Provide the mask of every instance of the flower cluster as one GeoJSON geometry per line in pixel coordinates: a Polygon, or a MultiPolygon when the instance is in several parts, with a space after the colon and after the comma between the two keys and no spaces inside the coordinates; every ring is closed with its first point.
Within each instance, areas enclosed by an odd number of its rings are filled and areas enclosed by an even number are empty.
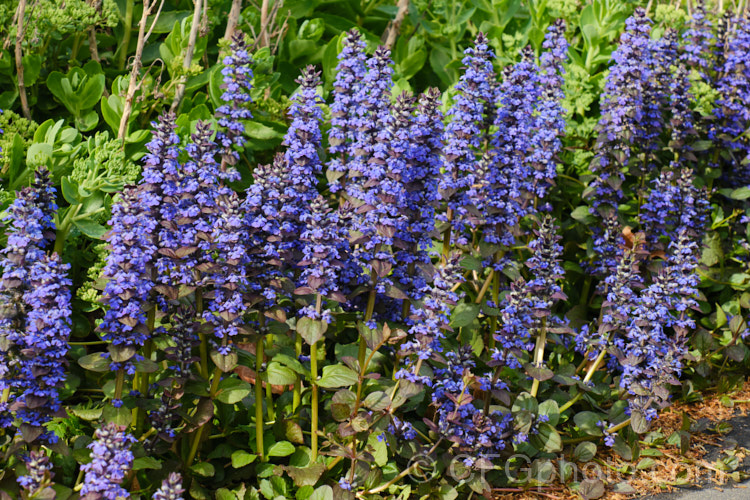
{"type": "Polygon", "coordinates": [[[33,186],[21,190],[10,207],[4,221],[7,225],[7,243],[0,258],[2,273],[0,277],[0,337],[3,341],[0,351],[0,389],[6,395],[0,406],[0,426],[9,427],[17,416],[20,420],[23,429],[34,428],[27,436],[40,437],[49,442],[56,442],[56,436],[42,427],[59,408],[58,391],[65,379],[65,358],[70,331],[71,299],[67,274],[69,266],[61,263],[58,255],[47,256],[45,249],[54,237],[55,192],[46,169],[41,168],[36,172],[33,186]]]}
{"type": "Polygon", "coordinates": [[[253,117],[247,106],[251,99],[250,92],[253,75],[251,68],[252,59],[244,39],[245,34],[238,30],[234,35],[229,50],[230,54],[225,57],[223,61],[224,66],[222,70],[223,82],[221,86],[224,90],[221,98],[224,103],[216,109],[216,114],[220,128],[216,135],[216,142],[220,145],[222,158],[220,175],[222,179],[229,181],[239,180],[239,174],[234,167],[239,160],[239,154],[234,148],[242,148],[246,142],[244,135],[245,127],[241,120],[248,120],[253,117]]]}
{"type": "Polygon", "coordinates": [[[345,179],[341,179],[345,174],[348,168],[348,160],[355,155],[352,146],[358,126],[358,121],[355,113],[361,104],[357,99],[361,98],[360,88],[366,71],[366,44],[358,30],[351,30],[343,39],[343,47],[338,56],[338,64],[336,68],[336,76],[333,86],[331,110],[331,127],[328,134],[331,159],[328,164],[327,171],[331,192],[337,193],[343,187],[345,179]]]}
{"type": "Polygon", "coordinates": [[[476,227],[478,214],[471,209],[478,196],[476,189],[477,181],[474,170],[484,142],[488,139],[490,125],[494,118],[495,86],[495,75],[492,63],[494,52],[489,47],[487,37],[482,33],[478,33],[473,47],[466,48],[463,60],[465,70],[456,86],[457,93],[453,104],[447,114],[449,120],[445,130],[446,142],[443,149],[445,156],[445,170],[439,185],[442,199],[446,201],[448,213],[438,215],[438,220],[447,220],[455,230],[456,241],[460,244],[466,244],[465,230],[476,227]]]}
{"type": "MultiPolygon", "coordinates": [[[[23,401],[23,406],[17,410],[17,416],[24,425],[34,427],[41,431],[45,423],[60,410],[59,392],[65,382],[67,361],[68,341],[71,330],[71,281],[67,276],[70,265],[62,263],[58,254],[51,254],[34,263],[29,273],[29,288],[24,294],[23,299],[29,309],[26,318],[26,327],[24,337],[20,339],[21,351],[26,359],[16,376],[15,381],[23,391],[20,395],[23,401]]],[[[57,442],[57,435],[45,431],[41,438],[52,443],[57,442]]]]}
{"type": "MultiPolygon", "coordinates": [[[[340,302],[346,302],[346,298],[340,291],[342,259],[348,252],[348,242],[344,228],[340,224],[339,214],[329,208],[325,199],[321,195],[311,202],[309,212],[304,218],[305,228],[299,236],[303,246],[303,259],[297,264],[303,268],[299,281],[298,293],[313,293],[340,302]]],[[[310,306],[302,312],[311,317],[315,316],[314,307],[310,306]]]]}
{"type": "Polygon", "coordinates": [[[440,92],[432,87],[419,97],[415,115],[411,121],[408,132],[409,144],[405,152],[405,166],[401,172],[397,174],[391,169],[388,175],[403,183],[403,199],[400,203],[402,212],[406,218],[406,225],[398,235],[401,248],[397,248],[395,257],[396,265],[393,270],[394,281],[413,299],[418,300],[421,296],[421,290],[426,284],[420,274],[415,271],[417,265],[430,263],[429,252],[432,246],[432,236],[435,226],[435,205],[439,198],[438,183],[442,162],[441,153],[443,137],[443,118],[439,108],[440,104],[440,92]]]}
{"type": "Polygon", "coordinates": [[[432,429],[445,439],[455,444],[458,453],[464,454],[464,464],[468,467],[473,467],[479,461],[491,459],[508,450],[512,450],[512,439],[514,435],[512,414],[498,411],[486,411],[478,409],[475,402],[475,393],[477,389],[484,392],[506,388],[502,381],[493,382],[490,378],[473,373],[476,367],[470,346],[464,346],[455,351],[446,353],[446,364],[444,368],[436,368],[432,396],[432,404],[435,408],[435,422],[431,423],[432,429]]]}
{"type": "Polygon", "coordinates": [[[461,269],[459,265],[459,254],[454,254],[452,258],[436,269],[432,284],[427,289],[421,305],[412,304],[410,320],[412,324],[408,333],[408,338],[401,346],[400,355],[404,357],[404,365],[396,374],[396,379],[405,379],[428,386],[432,384],[430,377],[420,376],[419,372],[423,361],[429,360],[435,355],[443,351],[441,341],[450,329],[450,306],[456,303],[459,297],[453,290],[454,286],[461,282],[461,269]]]}
{"type": "Polygon", "coordinates": [[[747,62],[750,57],[750,24],[744,19],[740,19],[733,23],[732,36],[726,45],[726,57],[717,86],[720,96],[717,101],[715,109],[716,127],[709,132],[709,138],[719,142],[726,151],[721,163],[722,164],[725,183],[732,187],[738,187],[750,184],[750,168],[747,161],[750,156],[750,140],[745,132],[750,126],[750,66],[747,62]]]}
{"type": "Polygon", "coordinates": [[[559,284],[564,275],[564,271],[559,263],[563,248],[559,243],[560,238],[553,220],[545,216],[539,222],[539,227],[535,230],[536,238],[528,245],[534,254],[525,262],[532,276],[529,280],[519,279],[512,286],[505,299],[505,305],[501,310],[501,324],[494,337],[500,345],[492,354],[494,362],[513,368],[521,367],[521,352],[533,350],[534,340],[544,330],[560,325],[560,320],[551,314],[555,303],[566,298],[559,284]]]}
{"type": "MultiPolygon", "coordinates": [[[[102,276],[108,279],[103,294],[108,308],[99,327],[103,339],[109,341],[115,346],[132,347],[141,347],[150,336],[146,311],[154,284],[151,278],[151,270],[157,249],[152,238],[157,223],[150,215],[158,202],[154,197],[133,187],[125,187],[119,201],[113,205],[108,240],[110,251],[102,276]]],[[[110,365],[113,370],[125,369],[132,374],[135,368],[131,362],[124,363],[114,362],[110,365]]]]}
{"type": "Polygon", "coordinates": [[[303,232],[310,209],[310,202],[317,197],[317,174],[321,173],[322,165],[319,155],[322,139],[320,126],[323,116],[320,98],[317,93],[320,82],[320,73],[312,66],[308,66],[296,81],[300,86],[298,92],[293,96],[289,114],[292,120],[284,140],[286,151],[284,155],[285,167],[283,183],[280,187],[283,191],[283,204],[281,208],[280,227],[281,234],[287,236],[280,247],[281,252],[300,249],[300,242],[297,238],[303,232]]]}
{"type": "Polygon", "coordinates": [[[182,476],[178,473],[173,472],[163,481],[162,485],[152,497],[152,500],[183,500],[182,495],[185,491],[182,485],[182,476]]]}
{"type": "Polygon", "coordinates": [[[81,498],[87,500],[116,500],[120,498],[130,498],[130,494],[121,485],[126,475],[132,468],[134,457],[130,449],[132,443],[136,442],[134,437],[126,433],[124,429],[114,423],[110,423],[97,429],[94,434],[95,440],[87,446],[91,451],[92,462],[81,466],[81,470],[85,473],[81,493],[81,498]]]}
{"type": "Polygon", "coordinates": [[[27,470],[27,474],[18,478],[17,481],[19,485],[26,493],[28,498],[34,498],[35,494],[41,493],[41,490],[51,485],[51,481],[54,475],[49,457],[42,452],[36,451],[31,451],[28,456],[22,457],[27,470]]]}
{"type": "Polygon", "coordinates": [[[649,75],[650,23],[643,8],[637,8],[633,16],[626,21],[626,29],[620,39],[620,44],[612,56],[614,63],[607,78],[601,104],[602,116],[600,123],[601,130],[597,145],[597,154],[591,166],[592,171],[598,174],[593,184],[591,193],[594,208],[605,204],[615,209],[624,196],[621,187],[624,177],[623,167],[628,165],[634,142],[642,135],[644,115],[644,98],[649,75]]]}

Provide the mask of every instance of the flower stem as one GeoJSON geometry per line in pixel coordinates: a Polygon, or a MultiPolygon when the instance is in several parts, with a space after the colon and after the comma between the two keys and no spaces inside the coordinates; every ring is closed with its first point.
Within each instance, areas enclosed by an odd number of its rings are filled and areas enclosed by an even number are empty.
{"type": "MultiPolygon", "coordinates": [[[[541,330],[535,347],[534,356],[534,363],[538,368],[542,365],[544,357],[544,352],[546,341],[546,318],[542,318],[541,323],[541,330]]],[[[530,394],[535,398],[537,395],[540,383],[539,379],[534,378],[530,394]]]]}
{"type": "Polygon", "coordinates": [[[256,341],[256,360],[255,395],[255,407],[256,443],[257,453],[262,461],[265,461],[263,438],[264,424],[263,401],[263,392],[261,376],[264,354],[264,338],[262,332],[256,341]]]}
{"type": "MultiPolygon", "coordinates": [[[[311,388],[312,392],[311,397],[311,461],[316,463],[318,456],[318,430],[319,408],[318,377],[318,344],[315,342],[311,344],[310,351],[311,383],[311,388]]],[[[320,316],[322,305],[322,296],[317,294],[315,311],[317,319],[320,316]]]]}
{"type": "MultiPolygon", "coordinates": [[[[371,274],[372,289],[370,291],[364,319],[365,323],[367,323],[371,320],[373,316],[376,297],[377,273],[373,270],[371,274]]],[[[362,371],[365,361],[367,347],[365,337],[360,337],[358,356],[359,366],[362,371]]]]}

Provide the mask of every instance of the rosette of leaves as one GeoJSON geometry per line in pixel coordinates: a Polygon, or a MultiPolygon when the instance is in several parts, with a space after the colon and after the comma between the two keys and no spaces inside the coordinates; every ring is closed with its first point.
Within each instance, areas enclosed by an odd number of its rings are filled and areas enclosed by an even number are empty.
{"type": "Polygon", "coordinates": [[[57,249],[62,250],[67,235],[74,228],[91,239],[100,239],[107,230],[102,223],[108,219],[110,210],[112,194],[121,191],[125,185],[134,183],[140,172],[140,168],[126,157],[121,148],[121,141],[110,138],[107,131],[89,138],[83,145],[84,154],[74,161],[72,172],[61,179],[61,191],[69,206],[59,210],[57,223],[58,231],[57,249]]]}

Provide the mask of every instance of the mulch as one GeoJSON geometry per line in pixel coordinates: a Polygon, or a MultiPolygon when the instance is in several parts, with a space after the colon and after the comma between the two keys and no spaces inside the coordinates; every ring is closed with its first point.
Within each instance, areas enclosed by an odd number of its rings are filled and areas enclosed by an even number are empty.
{"type": "MultiPolygon", "coordinates": [[[[639,459],[629,463],[601,443],[597,447],[597,454],[591,462],[576,464],[579,473],[578,480],[599,478],[606,484],[606,492],[600,498],[604,500],[632,500],[639,497],[658,498],[660,494],[693,488],[728,487],[750,477],[750,451],[743,447],[750,442],[750,380],[741,389],[725,394],[708,394],[700,401],[688,403],[678,402],[661,412],[658,419],[652,423],[651,431],[659,431],[665,439],[682,428],[684,414],[688,416],[691,423],[689,447],[683,455],[678,444],[643,445],[639,459]],[[614,488],[619,488],[630,493],[616,493],[614,488]]],[[[582,496],[560,480],[556,473],[544,486],[516,492],[496,491],[495,500],[580,500],[582,496]]],[[[560,470],[559,461],[553,460],[556,472],[560,470]]],[[[566,460],[572,460],[568,451],[566,460]]]]}

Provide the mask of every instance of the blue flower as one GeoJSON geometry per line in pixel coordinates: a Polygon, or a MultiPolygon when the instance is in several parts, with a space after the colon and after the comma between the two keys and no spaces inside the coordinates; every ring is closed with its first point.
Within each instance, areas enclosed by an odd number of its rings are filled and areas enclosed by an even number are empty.
{"type": "Polygon", "coordinates": [[[112,423],[95,430],[94,441],[87,446],[91,451],[91,462],[80,467],[85,474],[81,491],[82,499],[89,495],[93,498],[102,498],[108,500],[115,500],[119,498],[130,498],[130,493],[121,487],[126,475],[132,468],[134,457],[130,450],[131,444],[137,442],[135,438],[125,432],[124,428],[112,423]]]}
{"type": "Polygon", "coordinates": [[[621,187],[624,178],[623,167],[628,166],[635,140],[642,136],[646,90],[649,78],[650,35],[651,27],[644,9],[638,7],[635,11],[634,15],[627,19],[625,32],[621,35],[619,45],[612,55],[614,62],[606,79],[604,92],[601,101],[602,117],[599,123],[601,131],[597,143],[597,153],[590,169],[599,176],[593,182],[591,195],[594,209],[604,204],[615,209],[624,196],[621,187]]]}
{"type": "Polygon", "coordinates": [[[428,376],[419,376],[419,369],[423,361],[432,359],[434,355],[441,353],[443,349],[441,342],[447,332],[452,330],[450,326],[451,306],[457,303],[459,297],[453,290],[454,286],[462,281],[461,270],[459,263],[459,253],[455,253],[447,262],[437,268],[431,284],[424,287],[423,292],[422,304],[412,303],[410,307],[411,313],[409,318],[411,325],[408,332],[407,340],[401,344],[399,355],[403,357],[403,365],[396,375],[397,379],[406,379],[414,383],[420,383],[428,386],[432,385],[432,381],[428,376]]]}
{"type": "Polygon", "coordinates": [[[561,325],[562,321],[552,315],[552,309],[559,300],[566,298],[559,283],[564,277],[564,271],[560,264],[562,247],[559,243],[560,238],[553,220],[549,216],[539,220],[539,227],[535,230],[536,238],[528,245],[534,254],[525,262],[531,277],[527,280],[520,278],[513,284],[505,299],[505,305],[501,309],[501,320],[499,329],[494,335],[500,346],[492,355],[494,362],[519,369],[522,365],[521,352],[533,350],[535,341],[542,328],[547,328],[561,325]]]}
{"type": "Polygon", "coordinates": [[[366,63],[366,44],[359,32],[355,30],[350,30],[343,39],[343,47],[338,56],[338,63],[336,69],[336,75],[332,90],[333,102],[330,107],[331,113],[331,126],[328,134],[330,159],[327,170],[331,192],[335,193],[341,190],[347,179],[343,178],[348,168],[348,163],[355,153],[352,148],[358,126],[358,120],[356,112],[362,104],[359,100],[364,97],[360,90],[362,82],[367,70],[366,63]]]}
{"type": "MultiPolygon", "coordinates": [[[[22,391],[18,398],[24,404],[16,413],[22,425],[41,428],[61,409],[59,393],[65,383],[67,362],[68,342],[71,330],[71,318],[72,314],[70,286],[71,282],[67,275],[70,265],[62,263],[58,254],[51,254],[34,263],[29,273],[29,288],[24,294],[23,299],[28,308],[25,333],[19,346],[24,358],[15,382],[19,385],[22,391]]],[[[45,432],[40,439],[54,444],[58,439],[52,432],[45,432]]]]}
{"type": "Polygon", "coordinates": [[[156,491],[152,497],[152,500],[183,500],[182,495],[185,491],[182,485],[182,478],[180,474],[173,471],[162,483],[161,487],[156,491]]]}
{"type": "Polygon", "coordinates": [[[466,48],[463,60],[464,72],[456,86],[456,94],[453,104],[447,114],[449,118],[445,133],[446,144],[444,148],[445,162],[445,169],[439,185],[442,199],[446,201],[447,213],[438,215],[440,221],[449,221],[455,232],[456,243],[466,244],[466,230],[477,226],[477,213],[472,213],[472,208],[477,200],[475,166],[478,158],[482,156],[483,144],[489,137],[489,129],[495,113],[495,75],[492,64],[494,53],[489,47],[487,37],[482,33],[478,33],[473,47],[466,48]]]}
{"type": "Polygon", "coordinates": [[[222,61],[224,66],[222,70],[223,80],[221,87],[224,91],[221,96],[223,104],[217,108],[215,113],[219,127],[216,136],[216,141],[221,148],[221,164],[220,175],[222,179],[229,181],[238,181],[240,177],[235,167],[240,158],[237,148],[243,148],[246,141],[244,135],[245,127],[242,121],[252,119],[252,114],[247,107],[251,100],[250,92],[253,73],[251,68],[252,60],[242,31],[235,31],[229,49],[230,53],[222,61]]]}
{"type": "MultiPolygon", "coordinates": [[[[107,237],[110,250],[102,275],[107,281],[103,292],[104,302],[109,306],[98,329],[102,332],[102,338],[118,346],[141,347],[150,336],[146,321],[146,310],[154,283],[151,278],[151,270],[157,249],[152,236],[156,229],[157,224],[151,215],[158,204],[157,198],[147,191],[140,191],[133,187],[126,187],[112,208],[111,229],[107,237]]],[[[112,362],[111,370],[125,369],[130,373],[134,373],[134,366],[130,361],[124,364],[112,362]]]]}

